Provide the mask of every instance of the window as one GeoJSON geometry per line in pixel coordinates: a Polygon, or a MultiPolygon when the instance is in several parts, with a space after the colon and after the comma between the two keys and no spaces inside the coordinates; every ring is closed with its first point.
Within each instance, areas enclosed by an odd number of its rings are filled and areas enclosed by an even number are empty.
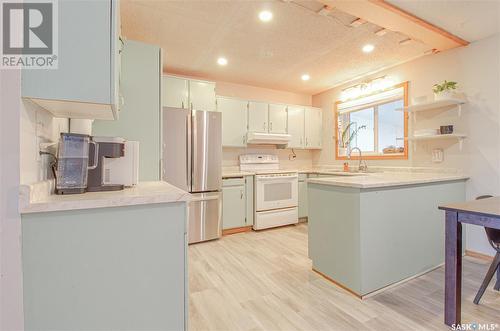
{"type": "MultiPolygon", "coordinates": [[[[407,96],[406,83],[397,87],[364,97],[344,102],[338,103],[336,107],[337,127],[337,146],[336,159],[345,159],[349,150],[355,147],[359,148],[367,158],[375,159],[392,158],[407,158],[407,114],[401,110],[405,107],[407,96]]],[[[357,158],[357,153],[353,153],[353,158],[357,158]]]]}

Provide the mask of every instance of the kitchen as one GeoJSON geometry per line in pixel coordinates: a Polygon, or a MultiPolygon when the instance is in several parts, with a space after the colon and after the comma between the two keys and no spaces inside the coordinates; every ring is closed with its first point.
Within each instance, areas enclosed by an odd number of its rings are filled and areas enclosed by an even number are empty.
{"type": "Polygon", "coordinates": [[[190,329],[195,330],[274,329],[431,329],[499,323],[500,299],[494,257],[483,222],[495,229],[495,198],[480,200],[480,221],[461,215],[478,207],[463,204],[485,195],[497,196],[500,179],[499,32],[500,5],[493,1],[271,1],[267,2],[157,1],[57,1],[58,69],[1,69],[2,162],[2,330],[190,329]],[[491,277],[477,305],[473,301],[486,275],[491,277]],[[76,145],[78,156],[68,154],[76,145]]]}

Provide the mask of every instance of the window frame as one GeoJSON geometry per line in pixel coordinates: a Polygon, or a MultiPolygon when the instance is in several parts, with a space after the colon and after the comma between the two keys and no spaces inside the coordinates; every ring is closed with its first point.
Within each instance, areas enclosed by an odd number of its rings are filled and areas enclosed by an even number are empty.
{"type": "MultiPolygon", "coordinates": [[[[391,159],[395,160],[408,159],[409,150],[408,147],[408,112],[404,110],[404,153],[394,154],[378,154],[378,125],[379,127],[378,118],[378,107],[391,101],[387,101],[371,107],[374,109],[374,152],[367,151],[367,154],[362,155],[364,160],[386,160],[391,159]]],[[[335,157],[336,160],[346,160],[349,158],[345,155],[339,155],[339,143],[338,112],[338,105],[344,102],[339,100],[335,102],[333,112],[334,117],[335,135],[334,141],[335,157]]],[[[371,94],[371,95],[375,95],[385,91],[401,88],[403,88],[403,99],[404,107],[408,107],[408,81],[396,85],[388,89],[371,94]]],[[[359,160],[359,155],[352,155],[350,159],[353,160],[359,160]]],[[[364,108],[360,107],[360,111],[364,108]]],[[[362,97],[367,97],[366,95],[362,97]]]]}

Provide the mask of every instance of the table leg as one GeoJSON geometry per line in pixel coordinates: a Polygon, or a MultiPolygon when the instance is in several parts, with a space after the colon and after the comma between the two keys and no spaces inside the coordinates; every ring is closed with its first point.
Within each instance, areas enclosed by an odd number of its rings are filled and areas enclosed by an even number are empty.
{"type": "Polygon", "coordinates": [[[461,323],[461,287],[462,265],[462,224],[458,220],[458,212],[446,211],[445,238],[445,320],[445,324],[449,326],[455,325],[461,323]]]}
{"type": "Polygon", "coordinates": [[[494,286],[494,289],[498,291],[500,291],[500,264],[497,269],[497,277],[496,282],[494,286]]]}

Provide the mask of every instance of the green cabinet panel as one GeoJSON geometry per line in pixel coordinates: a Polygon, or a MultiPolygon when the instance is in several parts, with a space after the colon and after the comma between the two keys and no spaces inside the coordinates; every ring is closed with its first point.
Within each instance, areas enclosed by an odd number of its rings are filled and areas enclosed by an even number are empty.
{"type": "Polygon", "coordinates": [[[246,176],[245,178],[246,194],[246,226],[253,226],[254,220],[254,177],[252,176],[246,176]]]}
{"type": "Polygon", "coordinates": [[[298,217],[301,218],[308,217],[308,199],[307,186],[307,182],[303,181],[299,181],[298,186],[298,217]]]}
{"type": "Polygon", "coordinates": [[[121,79],[122,91],[125,101],[119,120],[112,121],[98,120],[93,122],[92,134],[98,136],[119,136],[128,140],[139,141],[140,145],[139,154],[139,181],[152,181],[160,179],[160,140],[160,120],[161,98],[160,92],[161,64],[161,49],[157,46],[147,44],[135,41],[127,40],[124,45],[122,60],[122,75],[121,79]]]}
{"type": "Polygon", "coordinates": [[[58,1],[58,69],[22,70],[22,96],[30,99],[49,111],[56,117],[113,119],[117,117],[120,61],[119,51],[121,44],[119,40],[120,27],[118,1],[58,1]]]}
{"type": "Polygon", "coordinates": [[[246,189],[244,179],[230,179],[226,180],[223,180],[223,187],[222,191],[223,199],[223,229],[228,229],[246,226],[246,189]]]}
{"type": "Polygon", "coordinates": [[[186,330],[187,313],[186,218],[186,202],[166,204],[157,204],[30,214],[22,214],[22,249],[24,304],[24,325],[26,330],[186,330]]]}
{"type": "Polygon", "coordinates": [[[465,200],[465,180],[453,181],[401,186],[360,189],[356,188],[308,183],[308,201],[310,206],[308,219],[309,253],[314,268],[332,279],[362,296],[432,269],[444,262],[444,212],[438,209],[438,205],[465,200]]]}

